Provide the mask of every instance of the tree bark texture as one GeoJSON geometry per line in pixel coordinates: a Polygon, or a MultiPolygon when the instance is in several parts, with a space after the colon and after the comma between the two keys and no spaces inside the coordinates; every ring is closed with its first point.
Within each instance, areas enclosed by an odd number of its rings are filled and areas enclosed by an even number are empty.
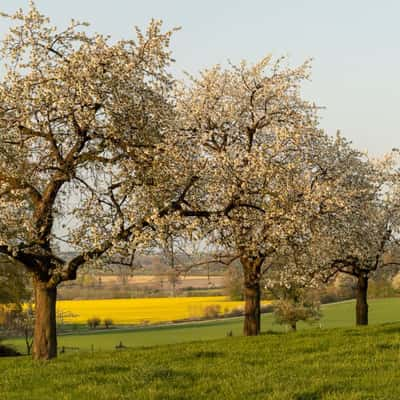
{"type": "Polygon", "coordinates": [[[243,333],[246,336],[257,336],[260,332],[261,302],[261,287],[260,283],[261,279],[261,268],[262,262],[259,258],[240,257],[244,272],[244,289],[245,311],[243,333]]]}
{"type": "Polygon", "coordinates": [[[33,354],[33,358],[37,360],[48,360],[57,356],[57,345],[56,322],[56,309],[57,287],[48,287],[48,283],[35,278],[34,280],[35,298],[35,322],[34,333],[33,354]]]}
{"type": "Polygon", "coordinates": [[[356,325],[368,325],[368,304],[367,300],[368,282],[368,276],[362,273],[357,277],[356,302],[356,325]]]}

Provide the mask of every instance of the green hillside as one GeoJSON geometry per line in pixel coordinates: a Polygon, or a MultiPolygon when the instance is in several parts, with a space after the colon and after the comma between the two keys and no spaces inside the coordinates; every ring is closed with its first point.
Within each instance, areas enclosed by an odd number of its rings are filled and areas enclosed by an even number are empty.
{"type": "MultiPolygon", "coordinates": [[[[59,346],[77,347],[81,350],[112,350],[120,342],[129,347],[152,346],[162,344],[169,344],[200,340],[206,340],[224,338],[231,330],[234,336],[242,335],[242,318],[231,319],[208,322],[184,324],[171,326],[121,329],[94,333],[74,335],[64,335],[59,337],[59,346]]],[[[354,310],[355,305],[354,301],[323,305],[323,317],[319,324],[311,326],[304,324],[299,324],[299,330],[306,329],[319,329],[342,327],[353,327],[355,323],[354,310]]],[[[370,324],[378,324],[400,321],[400,298],[391,298],[387,299],[370,300],[370,324]]],[[[262,331],[285,332],[285,327],[275,324],[272,314],[264,314],[262,321],[262,331]]],[[[10,343],[16,344],[20,351],[24,351],[23,340],[15,340],[10,343]]]]}
{"type": "Polygon", "coordinates": [[[28,357],[0,360],[0,387],[2,400],[25,400],[70,399],[76,400],[171,399],[210,400],[214,399],[339,400],[379,400],[384,399],[391,400],[400,399],[400,358],[400,323],[395,323],[357,329],[344,328],[300,331],[296,333],[276,333],[264,334],[258,337],[232,337],[212,341],[103,352],[66,354],[51,362],[33,363],[28,357]]]}

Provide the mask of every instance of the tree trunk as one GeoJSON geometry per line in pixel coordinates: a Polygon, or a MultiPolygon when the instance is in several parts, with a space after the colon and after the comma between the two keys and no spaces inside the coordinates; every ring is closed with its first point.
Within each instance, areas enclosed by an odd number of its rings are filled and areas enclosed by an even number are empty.
{"type": "Polygon", "coordinates": [[[257,336],[260,332],[261,302],[261,289],[260,285],[261,275],[261,268],[262,262],[259,258],[254,259],[247,257],[240,257],[244,272],[244,290],[245,310],[243,334],[246,336],[257,336]]]}
{"type": "Polygon", "coordinates": [[[358,277],[356,292],[356,325],[368,325],[368,305],[367,301],[368,281],[368,276],[361,273],[358,277]]]}
{"type": "Polygon", "coordinates": [[[38,279],[34,279],[35,299],[35,322],[34,333],[33,354],[33,358],[37,360],[48,360],[57,356],[56,314],[56,307],[57,287],[48,287],[48,283],[41,281],[38,279]]]}

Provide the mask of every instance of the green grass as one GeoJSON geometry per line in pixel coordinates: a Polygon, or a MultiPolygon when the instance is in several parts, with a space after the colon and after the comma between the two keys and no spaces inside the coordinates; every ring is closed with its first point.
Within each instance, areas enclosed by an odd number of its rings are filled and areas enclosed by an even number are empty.
{"type": "MultiPolygon", "coordinates": [[[[122,342],[125,346],[136,347],[188,342],[196,340],[206,340],[224,338],[228,332],[232,331],[234,336],[241,335],[243,322],[242,318],[231,319],[208,322],[184,324],[171,326],[138,328],[134,329],[130,328],[119,330],[102,331],[97,333],[85,333],[59,336],[59,346],[78,347],[82,350],[113,350],[118,343],[122,342]]],[[[303,323],[299,323],[299,330],[310,329],[345,327],[352,327],[355,323],[355,305],[354,301],[323,305],[323,317],[320,323],[311,327],[303,323]]],[[[390,298],[388,299],[378,299],[370,301],[370,324],[379,324],[400,321],[400,298],[390,298]]],[[[262,320],[262,331],[273,331],[280,332],[285,331],[285,327],[275,324],[271,314],[264,314],[262,320]]],[[[24,352],[24,345],[22,340],[11,341],[20,351],[24,352]]]]}
{"type": "Polygon", "coordinates": [[[34,362],[27,357],[0,360],[0,399],[5,400],[45,400],[49,399],[66,400],[121,400],[125,399],[180,400],[244,399],[281,400],[400,400],[400,323],[355,329],[344,328],[304,330],[296,333],[276,333],[264,334],[258,337],[235,337],[216,340],[115,351],[62,354],[58,359],[47,362],[34,362]]]}

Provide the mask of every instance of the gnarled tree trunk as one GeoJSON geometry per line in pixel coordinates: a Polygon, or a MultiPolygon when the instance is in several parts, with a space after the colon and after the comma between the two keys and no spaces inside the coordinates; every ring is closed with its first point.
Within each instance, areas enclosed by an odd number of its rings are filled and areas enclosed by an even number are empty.
{"type": "Polygon", "coordinates": [[[356,325],[368,325],[368,305],[367,301],[368,281],[368,276],[362,273],[360,273],[357,278],[356,299],[356,325]]]}
{"type": "Polygon", "coordinates": [[[45,360],[57,357],[56,314],[56,309],[57,287],[49,286],[48,282],[44,282],[35,276],[34,280],[35,298],[35,322],[34,333],[33,354],[33,358],[37,360],[45,360]]]}
{"type": "Polygon", "coordinates": [[[246,336],[254,336],[260,333],[261,302],[261,269],[262,261],[260,258],[246,257],[241,257],[241,261],[244,273],[244,290],[245,310],[243,334],[246,336]]]}

